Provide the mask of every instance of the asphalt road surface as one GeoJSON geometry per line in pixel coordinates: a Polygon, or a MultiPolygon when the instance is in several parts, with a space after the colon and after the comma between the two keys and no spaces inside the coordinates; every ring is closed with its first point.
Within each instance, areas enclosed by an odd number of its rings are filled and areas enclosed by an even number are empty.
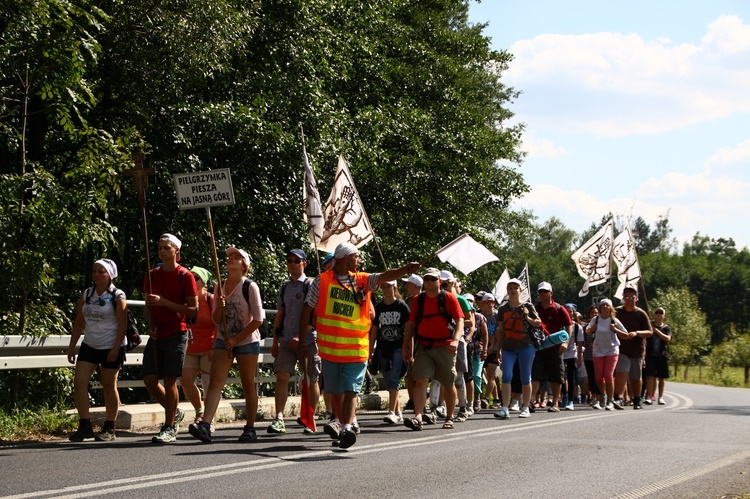
{"type": "Polygon", "coordinates": [[[115,443],[58,441],[0,447],[0,497],[27,498],[68,497],[258,497],[263,498],[414,497],[562,497],[591,498],[690,497],[711,498],[750,493],[750,390],[667,383],[666,406],[645,406],[643,410],[597,411],[585,406],[558,413],[537,412],[528,419],[497,420],[490,411],[483,411],[451,430],[429,425],[421,432],[382,423],[383,413],[368,412],[358,416],[363,429],[356,444],[348,450],[335,449],[323,431],[307,437],[293,421],[288,421],[287,435],[271,436],[261,428],[256,443],[238,443],[239,425],[218,427],[212,444],[203,444],[181,430],[176,443],[162,446],[151,444],[151,434],[119,432],[115,443]]]}

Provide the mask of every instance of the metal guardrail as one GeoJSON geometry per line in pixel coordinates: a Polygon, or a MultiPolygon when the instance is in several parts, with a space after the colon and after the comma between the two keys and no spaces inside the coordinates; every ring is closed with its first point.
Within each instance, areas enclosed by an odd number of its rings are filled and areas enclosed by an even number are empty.
{"type": "MultiPolygon", "coordinates": [[[[67,353],[70,340],[70,335],[52,335],[39,337],[33,336],[6,335],[0,337],[0,370],[36,369],[57,368],[71,368],[75,367],[67,361],[67,353]]],[[[143,353],[147,340],[144,336],[142,344],[127,353],[125,366],[142,365],[143,353]]],[[[273,338],[269,337],[261,341],[261,351],[258,364],[273,364],[274,358],[270,353],[273,338]]],[[[140,300],[127,300],[128,306],[145,307],[145,302],[140,300]]],[[[265,309],[266,317],[276,315],[276,310],[265,309]]],[[[77,354],[83,339],[83,334],[76,347],[77,354]]]]}

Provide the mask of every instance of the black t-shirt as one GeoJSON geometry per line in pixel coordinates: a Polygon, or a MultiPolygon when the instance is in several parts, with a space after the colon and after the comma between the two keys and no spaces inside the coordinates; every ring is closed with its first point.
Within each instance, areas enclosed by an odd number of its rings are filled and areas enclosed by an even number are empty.
{"type": "Polygon", "coordinates": [[[662,340],[656,333],[657,328],[661,333],[670,337],[672,336],[671,326],[664,324],[660,327],[652,322],[652,326],[654,330],[654,334],[652,336],[647,338],[647,356],[658,357],[666,356],[667,348],[667,343],[662,340]]]}
{"type": "Polygon", "coordinates": [[[404,325],[408,321],[410,314],[410,310],[407,304],[402,300],[398,299],[389,305],[382,301],[375,306],[375,318],[373,322],[378,327],[378,332],[377,339],[379,348],[394,348],[402,346],[404,335],[404,325]]]}

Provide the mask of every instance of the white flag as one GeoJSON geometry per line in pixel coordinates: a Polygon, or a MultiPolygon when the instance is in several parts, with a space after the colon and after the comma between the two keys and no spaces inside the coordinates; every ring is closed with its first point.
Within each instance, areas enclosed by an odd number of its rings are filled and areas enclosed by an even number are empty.
{"type": "Polygon", "coordinates": [[[634,240],[629,227],[625,231],[621,232],[615,239],[613,244],[612,257],[618,267],[618,278],[620,284],[615,294],[615,297],[622,300],[623,290],[626,284],[637,286],[637,284],[641,278],[641,274],[634,240]]]}
{"type": "Polygon", "coordinates": [[[531,303],[530,282],[528,270],[528,264],[526,263],[524,268],[517,278],[522,282],[523,289],[521,293],[519,298],[522,304],[527,302],[531,303]]]}
{"type": "Polygon", "coordinates": [[[578,296],[586,296],[589,290],[589,286],[599,284],[607,281],[611,276],[611,255],[613,243],[613,221],[610,220],[590,239],[571,256],[576,264],[579,275],[585,279],[584,284],[578,296]]]}
{"type": "Polygon", "coordinates": [[[507,269],[505,269],[496,283],[494,287],[492,292],[498,304],[501,305],[507,300],[507,284],[510,279],[509,273],[507,269]]]}
{"type": "Polygon", "coordinates": [[[451,263],[457,269],[466,275],[480,267],[490,262],[499,260],[496,256],[483,246],[468,235],[464,234],[453,241],[436,252],[436,256],[442,261],[451,263]]]}
{"type": "Polygon", "coordinates": [[[304,143],[303,144],[303,153],[304,167],[305,171],[303,185],[303,202],[304,206],[303,217],[310,227],[310,237],[314,243],[319,243],[322,237],[324,221],[320,197],[312,169],[309,162],[304,143]]]}
{"type": "Polygon", "coordinates": [[[370,223],[343,156],[339,156],[338,166],[332,190],[325,207],[323,233],[318,245],[320,251],[331,252],[335,250],[336,246],[342,242],[349,242],[359,248],[371,240],[374,236],[370,223]]]}

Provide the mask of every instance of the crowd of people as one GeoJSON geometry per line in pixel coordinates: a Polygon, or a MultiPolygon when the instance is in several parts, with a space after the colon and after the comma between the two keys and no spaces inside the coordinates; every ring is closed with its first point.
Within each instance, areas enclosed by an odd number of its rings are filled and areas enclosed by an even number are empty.
{"type": "MultiPolygon", "coordinates": [[[[285,410],[291,377],[299,370],[307,383],[306,405],[316,411],[322,394],[329,421],[322,428],[338,448],[354,446],[361,429],[356,417],[358,397],[366,380],[381,372],[388,395],[388,411],[382,421],[418,431],[441,420],[445,430],[485,409],[501,420],[515,413],[525,419],[537,411],[575,410],[576,404],[588,404],[595,409],[621,410],[630,404],[636,410],[653,403],[664,404],[664,383],[668,373],[668,344],[672,336],[662,308],[655,309],[653,323],[638,303],[638,289],[625,285],[621,307],[604,298],[582,315],[574,303],[557,304],[550,282],[537,285],[537,303],[522,302],[523,282],[511,278],[500,303],[489,291],[466,293],[451,272],[430,267],[419,274],[420,264],[414,262],[376,274],[359,271],[359,250],[351,243],[341,243],[326,259],[321,274],[313,279],[306,276],[307,256],[302,249],[292,249],[285,254],[289,278],[278,289],[271,352],[274,358],[276,415],[265,431],[274,434],[286,433],[285,410]],[[548,333],[567,331],[568,341],[540,349],[536,347],[530,331],[537,327],[548,333]],[[410,400],[401,408],[398,395],[403,380],[410,400]],[[399,278],[403,281],[404,295],[399,292],[399,278]]],[[[143,381],[153,399],[164,407],[164,423],[152,443],[173,443],[185,412],[179,408],[178,378],[195,412],[195,420],[188,426],[189,434],[203,442],[211,442],[216,413],[231,366],[236,360],[245,397],[247,420],[238,441],[251,442],[257,439],[255,424],[258,402],[255,379],[261,340],[259,329],[265,318],[258,286],[247,277],[252,265],[246,251],[235,247],[226,248],[225,280],[212,283],[211,272],[198,266],[188,269],[180,265],[181,240],[166,233],[158,241],[159,265],[143,278],[149,341],[144,350],[143,381]]],[[[69,362],[76,364],[74,393],[80,424],[69,440],[114,440],[118,406],[117,377],[125,359],[127,309],[124,293],[113,285],[118,269],[112,260],[98,259],[92,267],[93,285],[81,293],[68,353],[69,362]],[[95,433],[89,416],[88,382],[98,368],[101,373],[107,420],[95,433]],[[76,360],[76,346],[82,333],[84,338],[76,360]]],[[[297,421],[305,434],[316,434],[316,427],[300,417],[297,421]]]]}

